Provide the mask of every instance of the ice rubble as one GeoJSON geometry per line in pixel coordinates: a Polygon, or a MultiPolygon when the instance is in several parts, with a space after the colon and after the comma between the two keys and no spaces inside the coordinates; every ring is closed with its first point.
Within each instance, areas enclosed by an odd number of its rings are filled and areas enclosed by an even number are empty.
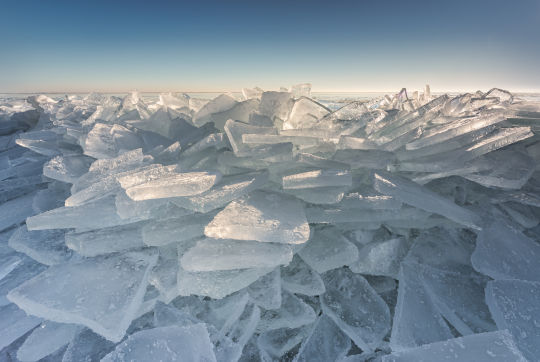
{"type": "Polygon", "coordinates": [[[432,95],[429,88],[408,98],[406,92],[371,100],[329,104],[311,97],[309,84],[300,84],[287,91],[242,90],[243,98],[225,94],[208,101],[181,94],[160,94],[159,100],[145,98],[134,92],[123,98],[94,94],[53,99],[45,96],[1,100],[0,122],[0,360],[98,361],[156,360],[215,361],[425,361],[442,360],[479,361],[540,361],[540,174],[539,103],[523,101],[501,89],[458,95],[432,95]]]}

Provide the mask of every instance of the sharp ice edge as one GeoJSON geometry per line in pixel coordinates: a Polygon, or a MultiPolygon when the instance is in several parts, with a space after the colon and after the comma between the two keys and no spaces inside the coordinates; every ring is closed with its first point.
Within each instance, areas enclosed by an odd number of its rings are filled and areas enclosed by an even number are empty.
{"type": "Polygon", "coordinates": [[[277,91],[243,88],[243,99],[223,94],[209,101],[171,92],[152,99],[133,92],[123,98],[94,94],[53,99],[43,95],[0,100],[0,359],[77,361],[82,359],[111,361],[138,360],[272,361],[351,361],[355,360],[412,361],[431,360],[518,361],[539,360],[540,230],[540,140],[537,134],[540,104],[520,99],[501,89],[452,96],[431,94],[428,85],[424,92],[400,93],[365,101],[328,101],[312,98],[308,83],[277,91]]]}

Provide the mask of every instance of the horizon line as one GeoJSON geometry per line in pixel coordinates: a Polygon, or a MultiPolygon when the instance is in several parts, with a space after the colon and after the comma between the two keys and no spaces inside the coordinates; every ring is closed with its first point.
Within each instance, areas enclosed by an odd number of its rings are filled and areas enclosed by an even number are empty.
{"type": "MultiPolygon", "coordinates": [[[[0,91],[0,94],[22,94],[26,95],[45,94],[89,94],[93,93],[110,94],[121,94],[136,91],[140,93],[153,93],[157,94],[168,93],[208,93],[206,94],[215,93],[242,93],[242,90],[230,91],[232,90],[209,90],[205,91],[187,90],[172,90],[150,91],[144,91],[133,89],[132,90],[114,91],[101,91],[97,90],[87,91],[36,91],[26,92],[0,91]]],[[[334,91],[319,90],[310,92],[313,94],[322,93],[333,93],[337,94],[342,93],[399,93],[399,90],[350,90],[334,91]]],[[[479,89],[474,90],[468,89],[463,89],[459,90],[453,89],[448,90],[431,90],[432,93],[469,93],[478,91],[479,89]]],[[[535,94],[540,93],[540,89],[532,89],[516,90],[500,88],[501,89],[506,90],[512,93],[531,94],[535,94]]],[[[263,90],[266,91],[277,91],[275,90],[263,90]]],[[[488,91],[494,88],[491,88],[485,91],[488,91]]],[[[418,90],[419,92],[423,92],[423,90],[418,90]]],[[[417,91],[411,89],[412,92],[417,91]]]]}

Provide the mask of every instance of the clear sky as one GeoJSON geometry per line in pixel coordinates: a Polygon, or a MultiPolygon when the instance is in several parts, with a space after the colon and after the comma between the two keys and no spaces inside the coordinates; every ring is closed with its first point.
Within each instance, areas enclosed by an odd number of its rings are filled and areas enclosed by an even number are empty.
{"type": "Polygon", "coordinates": [[[315,91],[394,91],[403,87],[419,89],[428,82],[435,91],[488,89],[495,86],[517,91],[540,91],[540,0],[374,1],[307,1],[302,0],[274,1],[195,0],[191,1],[109,1],[0,0],[0,92],[75,92],[98,91],[121,92],[133,89],[144,91],[234,91],[258,85],[268,90],[297,83],[312,82],[315,91]]]}

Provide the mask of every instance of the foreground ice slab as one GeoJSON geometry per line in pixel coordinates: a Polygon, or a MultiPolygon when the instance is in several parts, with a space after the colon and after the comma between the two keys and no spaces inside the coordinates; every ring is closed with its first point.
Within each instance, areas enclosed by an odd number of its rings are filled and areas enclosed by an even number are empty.
{"type": "Polygon", "coordinates": [[[503,329],[508,329],[519,349],[528,360],[537,360],[540,355],[540,335],[538,332],[540,321],[540,283],[534,282],[515,280],[496,280],[488,283],[486,290],[486,301],[498,328],[503,329]]]}
{"type": "Polygon", "coordinates": [[[147,280],[150,269],[156,264],[157,255],[139,252],[100,258],[88,259],[81,262],[64,264],[51,267],[42,273],[13,290],[9,293],[8,298],[29,314],[43,317],[61,323],[71,323],[84,325],[108,339],[117,342],[121,340],[142,303],[147,284],[147,280]],[[70,293],[63,292],[70,289],[70,293]]]}
{"type": "Polygon", "coordinates": [[[505,330],[493,332],[478,334],[452,339],[447,341],[428,344],[418,348],[411,349],[401,352],[397,352],[382,358],[383,362],[424,362],[441,360],[448,361],[467,361],[490,362],[500,361],[517,362],[523,362],[527,361],[517,347],[511,335],[505,330]]]}
{"type": "Polygon", "coordinates": [[[247,197],[231,202],[224,210],[217,214],[214,218],[205,228],[205,236],[219,238],[228,238],[240,240],[255,240],[263,242],[270,242],[292,244],[301,244],[308,240],[310,232],[302,205],[298,200],[280,194],[257,191],[252,193],[247,197]]]}
{"type": "Polygon", "coordinates": [[[215,362],[216,358],[213,351],[213,347],[204,324],[198,324],[189,326],[170,326],[144,330],[133,334],[128,339],[117,346],[115,350],[103,358],[102,361],[107,362],[118,362],[130,360],[159,361],[173,361],[177,360],[194,361],[202,361],[215,362]]]}

